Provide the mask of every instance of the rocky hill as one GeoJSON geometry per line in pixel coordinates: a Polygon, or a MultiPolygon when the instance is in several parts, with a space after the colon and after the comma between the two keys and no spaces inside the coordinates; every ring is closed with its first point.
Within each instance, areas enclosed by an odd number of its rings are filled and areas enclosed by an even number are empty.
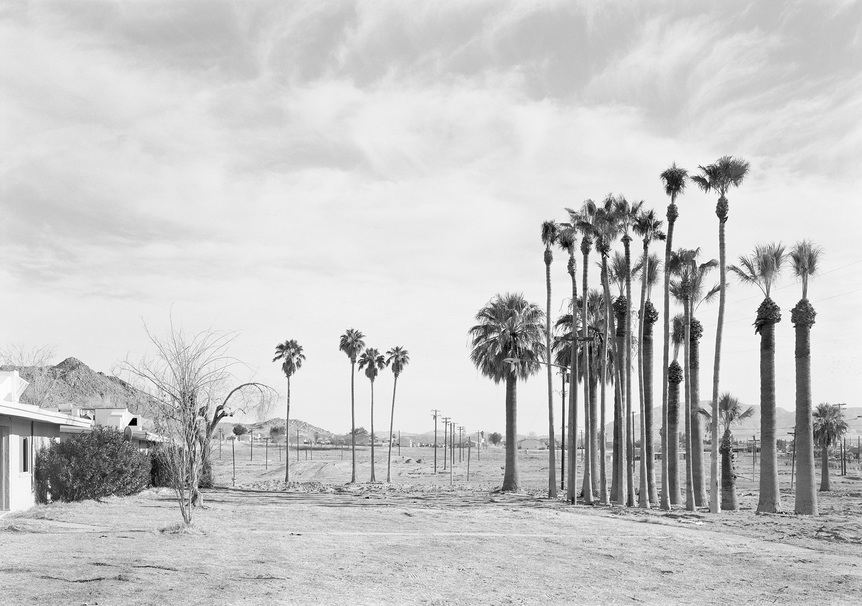
{"type": "Polygon", "coordinates": [[[149,400],[148,396],[120,378],[95,371],[76,358],[70,357],[54,366],[0,366],[0,370],[18,370],[21,377],[30,383],[22,396],[22,401],[45,408],[55,408],[61,404],[71,402],[81,406],[127,407],[134,414],[144,414],[149,400]]]}

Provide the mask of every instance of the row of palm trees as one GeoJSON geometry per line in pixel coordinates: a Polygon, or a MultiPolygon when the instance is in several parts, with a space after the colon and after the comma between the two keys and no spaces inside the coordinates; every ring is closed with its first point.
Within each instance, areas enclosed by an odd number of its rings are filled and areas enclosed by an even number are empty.
{"type": "Polygon", "coordinates": [[[370,382],[371,408],[371,424],[370,428],[371,444],[371,463],[370,482],[376,482],[375,469],[374,393],[374,383],[380,370],[388,366],[391,367],[394,377],[391,408],[386,482],[391,482],[391,459],[394,423],[395,399],[398,379],[409,361],[409,352],[400,345],[387,350],[385,357],[375,348],[365,346],[365,336],[361,331],[351,328],[341,335],[339,342],[339,350],[345,353],[350,361],[351,369],[351,483],[356,483],[356,437],[355,414],[355,391],[354,378],[357,363],[370,382]]]}
{"type": "MultiPolygon", "coordinates": [[[[803,286],[803,296],[791,313],[796,332],[797,428],[800,474],[796,497],[797,513],[817,513],[813,481],[813,439],[810,382],[810,330],[815,314],[807,297],[808,280],[816,271],[821,249],[807,241],[799,242],[787,256],[781,244],[758,246],[752,255],[740,257],[739,265],[726,266],[725,228],[729,214],[728,191],[741,185],[750,168],[745,160],[726,155],[689,178],[688,172],[674,164],[659,175],[670,201],[667,211],[668,229],[666,234],[656,212],[618,195],[608,195],[600,204],[587,199],[579,210],[567,209],[568,222],[545,221],[542,226],[547,297],[546,312],[515,294],[498,295],[475,316],[479,324],[470,329],[472,341],[471,359],[485,376],[506,384],[507,443],[514,444],[516,382],[536,372],[540,364],[548,366],[549,440],[554,441],[552,366],[563,366],[569,373],[569,443],[573,445],[578,425],[578,380],[583,383],[586,447],[582,489],[585,502],[635,504],[632,351],[637,351],[637,387],[643,455],[640,459],[639,506],[658,504],[665,510],[677,503],[675,429],[680,382],[683,386],[686,457],[686,509],[707,505],[707,487],[703,472],[701,420],[705,413],[712,421],[708,508],[719,511],[719,471],[720,367],[728,269],[744,283],[757,284],[766,295],[755,322],[755,332],[761,336],[761,416],[765,464],[761,467],[759,512],[780,511],[775,448],[774,329],[781,312],[769,295],[786,257],[803,286]],[[673,234],[679,211],[676,203],[690,182],[718,195],[716,214],[719,224],[719,260],[698,261],[699,249],[673,249],[673,234]],[[656,484],[652,439],[652,331],[658,315],[648,296],[658,280],[660,261],[649,249],[655,240],[665,240],[664,279],[661,491],[656,484]],[[703,325],[693,316],[699,305],[717,296],[719,300],[714,359],[711,409],[701,412],[699,404],[699,344],[703,325]],[[556,323],[562,334],[552,334],[550,269],[555,244],[568,253],[568,270],[572,284],[572,312],[556,323]],[[606,389],[613,385],[613,462],[611,487],[608,491],[604,464],[606,389]],[[600,258],[602,292],[588,290],[589,255],[594,247],[600,258]],[[637,333],[632,328],[632,279],[641,275],[637,333]],[[578,236],[583,257],[582,296],[578,298],[575,247],[578,236]],[[671,334],[670,297],[682,304],[683,312],[671,334]],[[642,240],[642,254],[636,264],[632,263],[631,243],[634,234],[642,240]],[[705,276],[718,266],[719,284],[706,289],[705,276]],[[611,243],[620,238],[624,251],[611,257],[611,243]],[[685,356],[681,369],[677,359],[680,342],[685,356]],[[612,301],[610,283],[618,286],[618,296],[612,301]],[[600,385],[600,411],[595,390],[600,385]],[[670,345],[674,345],[674,361],[670,361],[670,345]]],[[[569,449],[567,501],[576,502],[576,462],[574,449],[569,449]]],[[[517,489],[516,458],[508,453],[503,490],[517,489]]],[[[554,451],[549,448],[549,496],[556,496],[554,451]]]]}
{"type": "MultiPolygon", "coordinates": [[[[356,483],[356,440],[354,376],[357,362],[360,370],[364,369],[366,377],[370,380],[371,390],[371,468],[370,481],[375,483],[374,434],[374,383],[380,370],[388,366],[392,369],[394,376],[387,462],[387,482],[391,482],[391,461],[395,400],[398,379],[409,361],[409,352],[399,345],[387,351],[385,357],[375,348],[365,346],[364,334],[357,330],[350,328],[340,337],[339,349],[347,355],[351,364],[351,442],[352,462],[351,483],[356,483]]],[[[290,403],[290,380],[306,359],[302,347],[293,338],[277,345],[273,362],[281,361],[283,370],[287,381],[286,404],[286,427],[289,427],[290,403]]],[[[285,482],[289,482],[289,461],[285,459],[285,482]]]]}

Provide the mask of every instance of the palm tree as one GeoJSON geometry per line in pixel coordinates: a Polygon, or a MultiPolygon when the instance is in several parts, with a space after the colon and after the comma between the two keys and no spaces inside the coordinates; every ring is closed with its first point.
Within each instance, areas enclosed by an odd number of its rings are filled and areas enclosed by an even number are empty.
{"type": "MultiPolygon", "coordinates": [[[[577,469],[577,408],[578,396],[576,385],[578,378],[578,363],[577,356],[571,356],[569,371],[570,375],[569,394],[569,467],[566,498],[570,503],[575,504],[577,495],[576,483],[577,469]]],[[[569,255],[567,268],[572,284],[572,295],[571,304],[573,317],[577,318],[577,291],[576,266],[574,251],[576,240],[576,232],[570,225],[559,233],[558,243],[569,255]]],[[[576,324],[576,319],[572,324],[576,324]]]]}
{"type": "Polygon", "coordinates": [[[821,449],[821,463],[822,473],[820,491],[830,491],[829,464],[828,449],[842,438],[849,428],[844,419],[839,405],[831,405],[827,403],[820,403],[813,413],[813,435],[821,449]]]}
{"type": "MultiPolygon", "coordinates": [[[[679,167],[674,162],[671,167],[662,172],[660,176],[670,201],[667,210],[668,229],[665,247],[665,268],[669,266],[672,249],[673,234],[675,222],[678,216],[678,209],[676,205],[676,198],[684,192],[687,183],[688,175],[687,170],[679,167]]],[[[663,339],[662,422],[662,427],[668,427],[668,387],[670,331],[669,284],[670,275],[666,270],[664,275],[663,306],[663,339]]],[[[661,481],[662,491],[660,508],[669,511],[671,503],[669,497],[669,460],[665,455],[667,451],[667,431],[662,433],[662,476],[661,481]]]]}
{"type": "Polygon", "coordinates": [[[679,479],[679,429],[680,407],[679,385],[683,382],[684,372],[678,361],[679,350],[683,343],[685,336],[683,314],[678,314],[673,319],[673,329],[671,338],[674,350],[673,359],[668,369],[668,416],[665,435],[663,437],[667,443],[668,474],[669,498],[670,505],[679,505],[682,501],[679,479]]]}
{"type": "Polygon", "coordinates": [[[497,295],[476,314],[477,324],[469,330],[472,341],[470,359],[482,374],[490,378],[496,383],[506,382],[506,459],[502,491],[518,491],[519,485],[516,452],[517,430],[517,379],[525,380],[538,371],[543,349],[542,340],[544,314],[539,306],[526,301],[521,294],[497,295]]]}
{"type": "MultiPolygon", "coordinates": [[[[626,271],[625,276],[625,347],[624,351],[625,359],[625,394],[627,423],[632,417],[631,355],[632,343],[632,330],[631,325],[632,303],[631,286],[632,270],[630,245],[632,238],[630,232],[643,206],[644,201],[630,202],[623,196],[618,196],[614,202],[614,210],[621,229],[624,250],[626,271]]],[[[627,435],[628,439],[629,461],[627,472],[628,506],[634,506],[634,431],[630,430],[627,435]]]]}
{"type": "Polygon", "coordinates": [[[809,277],[817,272],[821,249],[809,241],[801,241],[794,246],[790,253],[791,264],[794,274],[802,281],[802,298],[791,311],[791,320],[795,329],[796,399],[796,425],[795,429],[796,455],[799,462],[795,498],[795,512],[799,514],[818,515],[817,497],[814,482],[814,450],[812,418],[810,339],[810,330],[815,320],[816,312],[807,297],[809,277]]]}
{"type": "Polygon", "coordinates": [[[375,443],[374,420],[374,382],[378,374],[386,365],[384,357],[376,348],[368,348],[363,352],[358,361],[360,370],[364,368],[366,377],[370,380],[371,390],[371,422],[370,429],[371,451],[371,465],[370,482],[375,482],[375,443]]]}
{"type": "MultiPolygon", "coordinates": [[[[595,223],[596,229],[595,247],[601,258],[601,280],[603,292],[604,311],[602,355],[601,360],[609,360],[608,348],[610,344],[613,359],[618,359],[615,337],[616,333],[609,283],[610,279],[608,266],[611,244],[618,234],[618,225],[613,210],[613,196],[608,196],[597,210],[595,223]]],[[[614,387],[613,464],[611,493],[610,497],[614,502],[624,503],[627,496],[624,491],[620,497],[620,479],[624,472],[626,465],[624,449],[618,447],[625,442],[625,436],[622,415],[622,399],[621,384],[612,372],[608,374],[607,370],[603,368],[602,410],[604,411],[605,401],[604,384],[610,375],[614,387]]],[[[605,460],[605,420],[603,411],[600,427],[601,434],[600,443],[602,466],[605,460]]],[[[608,492],[606,485],[601,487],[601,502],[606,505],[608,492]]],[[[602,481],[606,483],[606,475],[602,472],[602,481]]]]}
{"type": "Polygon", "coordinates": [[[684,379],[684,398],[686,461],[686,510],[695,511],[695,503],[693,485],[693,469],[692,460],[693,438],[691,428],[692,409],[691,386],[691,355],[690,351],[691,333],[691,305],[697,267],[696,258],[700,249],[690,250],[680,249],[671,257],[671,269],[677,277],[670,283],[670,293],[683,303],[684,315],[683,325],[684,329],[683,345],[684,355],[683,373],[684,379]]]}
{"type": "MultiPolygon", "coordinates": [[[[285,427],[286,443],[289,434],[290,392],[290,377],[302,366],[302,362],[306,359],[303,353],[303,348],[298,344],[296,340],[291,339],[276,345],[275,355],[273,362],[282,360],[282,368],[287,380],[286,407],[286,422],[285,427]]],[[[285,456],[285,483],[289,482],[289,457],[285,456]]]]}
{"type": "Polygon", "coordinates": [[[396,346],[386,352],[386,365],[391,367],[394,377],[392,404],[390,418],[390,422],[389,445],[387,459],[387,483],[391,482],[391,459],[393,435],[395,399],[397,384],[398,379],[404,368],[409,362],[409,354],[407,350],[399,346],[396,346]]]}
{"type": "MultiPolygon", "coordinates": [[[[596,229],[595,224],[598,207],[592,199],[586,199],[579,210],[566,209],[570,216],[571,223],[582,235],[580,248],[583,256],[582,276],[582,307],[581,338],[585,343],[589,337],[588,332],[588,278],[589,256],[593,243],[593,235],[596,229]]],[[[585,503],[592,504],[594,500],[593,487],[593,479],[598,473],[598,443],[595,401],[590,395],[590,380],[585,378],[584,385],[585,431],[586,439],[583,491],[585,503]]],[[[584,367],[583,372],[584,377],[590,376],[588,348],[584,347],[582,351],[584,355],[582,359],[584,367]]]]}
{"type": "Polygon", "coordinates": [[[762,463],[760,473],[760,493],[757,512],[773,513],[781,511],[777,464],[775,405],[775,326],[781,319],[780,307],[770,298],[771,289],[780,274],[785,255],[783,244],[773,244],[756,246],[753,255],[739,257],[740,266],[730,266],[729,269],[736,274],[742,283],[755,284],[763,293],[765,298],[759,307],[754,325],[756,333],[761,335],[760,356],[760,377],[762,452],[762,463]]]}
{"type": "MultiPolygon", "coordinates": [[[[553,259],[552,246],[556,243],[559,233],[559,228],[554,220],[542,222],[541,241],[545,245],[544,258],[546,274],[546,360],[551,360],[551,266],[553,259]]],[[[553,401],[553,367],[548,363],[547,368],[548,394],[549,424],[549,446],[548,450],[549,462],[549,480],[548,498],[557,498],[555,470],[556,466],[555,459],[555,447],[553,401]]]]}
{"type": "MultiPolygon", "coordinates": [[[[712,401],[712,416],[717,419],[718,413],[721,345],[726,301],[726,256],[725,227],[728,217],[729,206],[726,194],[730,188],[740,186],[749,170],[749,163],[743,159],[730,156],[723,156],[714,163],[706,166],[698,166],[701,174],[691,178],[705,192],[716,191],[719,195],[716,210],[719,226],[720,295],[716,333],[712,401]]],[[[714,424],[712,434],[710,489],[710,513],[719,513],[718,484],[718,426],[714,424]]]]}
{"type": "Polygon", "coordinates": [[[647,448],[647,443],[652,441],[651,435],[647,434],[645,398],[643,344],[646,313],[646,299],[650,265],[649,252],[649,246],[653,239],[664,240],[666,235],[661,230],[663,222],[658,219],[654,209],[640,211],[636,216],[633,226],[634,233],[642,238],[643,244],[643,252],[641,274],[641,291],[639,311],[638,334],[638,371],[641,447],[639,507],[650,508],[650,494],[656,493],[654,472],[651,476],[652,466],[647,464],[647,453],[652,451],[651,447],[647,448]]]}
{"type": "Polygon", "coordinates": [[[721,396],[719,404],[720,422],[724,430],[720,447],[721,459],[722,510],[735,510],[739,509],[735,488],[735,479],[733,455],[733,438],[731,430],[731,426],[753,415],[754,411],[753,406],[743,410],[741,404],[737,398],[726,392],[721,396]]]}
{"type": "Polygon", "coordinates": [[[658,319],[659,315],[651,300],[652,287],[658,282],[660,261],[658,255],[650,253],[647,275],[647,298],[645,303],[644,328],[641,344],[643,351],[643,364],[644,372],[643,376],[644,394],[644,419],[645,431],[648,438],[645,445],[650,503],[659,504],[659,497],[655,480],[655,473],[654,464],[655,454],[654,443],[652,439],[654,427],[653,410],[653,368],[654,364],[653,341],[653,330],[654,324],[658,319]]]}
{"type": "Polygon", "coordinates": [[[362,350],[365,346],[363,333],[352,328],[346,331],[340,338],[339,350],[344,352],[349,358],[351,365],[351,438],[352,470],[350,483],[356,483],[356,437],[355,414],[355,389],[354,383],[355,367],[357,358],[362,350]]]}

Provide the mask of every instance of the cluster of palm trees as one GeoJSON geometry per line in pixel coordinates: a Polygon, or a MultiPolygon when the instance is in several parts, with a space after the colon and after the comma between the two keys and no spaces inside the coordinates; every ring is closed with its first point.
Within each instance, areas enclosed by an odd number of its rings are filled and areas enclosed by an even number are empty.
{"type": "MultiPolygon", "coordinates": [[[[387,351],[385,357],[376,348],[366,347],[363,332],[350,328],[340,337],[339,349],[347,355],[351,364],[351,444],[352,462],[351,483],[356,483],[356,447],[355,398],[354,376],[358,362],[360,371],[364,369],[366,377],[370,380],[371,390],[371,470],[370,481],[375,483],[374,436],[374,383],[380,370],[388,366],[392,369],[394,377],[391,414],[390,415],[389,446],[387,458],[387,482],[391,482],[391,457],[393,436],[395,400],[398,379],[409,361],[409,352],[399,345],[387,351]]],[[[286,428],[289,428],[290,402],[290,380],[306,359],[302,347],[293,338],[277,345],[273,362],[281,361],[283,370],[287,381],[286,404],[286,428]]],[[[285,458],[285,482],[289,482],[289,460],[285,458]]]]}
{"type": "MultiPolygon", "coordinates": [[[[506,385],[506,427],[507,451],[503,490],[516,490],[518,473],[514,456],[517,380],[529,377],[545,364],[548,377],[549,442],[554,445],[552,367],[559,367],[568,383],[568,444],[573,445],[578,434],[578,398],[582,388],[584,403],[584,466],[581,490],[585,503],[634,505],[636,492],[639,507],[680,505],[678,425],[684,419],[686,510],[708,505],[711,512],[719,511],[719,425],[723,423],[727,437],[730,425],[746,414],[730,394],[719,395],[721,352],[728,269],[743,282],[758,285],[766,297],[759,309],[754,331],[761,336],[761,415],[764,461],[761,470],[759,511],[780,512],[776,460],[774,348],[774,326],[780,319],[780,309],[768,296],[786,258],[803,285],[803,296],[791,313],[796,332],[797,446],[800,458],[800,480],[797,485],[796,512],[817,513],[813,481],[813,445],[809,337],[815,314],[807,296],[808,280],[816,271],[821,249],[807,241],[800,242],[787,254],[780,244],[758,246],[752,255],[740,257],[739,265],[726,265],[725,229],[729,214],[728,191],[741,185],[749,171],[748,161],[726,155],[692,175],[674,164],[659,175],[669,199],[666,234],[657,212],[617,194],[598,202],[586,200],[579,209],[568,209],[566,222],[547,221],[542,224],[547,300],[545,311],[516,294],[497,295],[476,316],[478,323],[469,330],[472,341],[471,359],[483,374],[506,385]],[[676,203],[690,182],[717,195],[719,258],[701,262],[698,249],[673,249],[674,228],[680,213],[676,203]],[[664,281],[661,440],[661,478],[656,478],[653,438],[653,327],[659,316],[650,299],[662,269],[664,281]],[[699,342],[704,330],[695,315],[700,304],[719,298],[710,410],[699,407],[699,342]],[[572,292],[570,312],[551,325],[551,269],[554,245],[567,253],[572,292]],[[613,448],[610,486],[605,467],[605,423],[608,396],[613,398],[613,448]],[[593,249],[599,256],[601,290],[589,289],[589,261],[593,249]],[[704,472],[704,426],[708,423],[712,432],[709,483],[704,472]],[[579,297],[575,250],[579,238],[582,257],[581,290],[579,297]],[[657,239],[665,241],[664,263],[649,249],[657,239]],[[640,278],[639,305],[633,307],[632,280],[640,278]],[[631,243],[637,236],[643,249],[633,263],[631,243]],[[707,288],[706,278],[717,266],[719,283],[707,288]],[[682,306],[682,314],[671,318],[671,297],[682,306]],[[635,459],[639,459],[639,486],[635,489],[635,459]],[[621,240],[623,250],[611,252],[615,240],[621,240]],[[636,393],[640,423],[634,427],[636,393]],[[635,435],[640,434],[641,452],[637,456],[635,435]],[[683,351],[682,366],[678,359],[680,346],[683,351]]],[[[574,503],[578,495],[576,449],[568,448],[568,500],[574,503]]],[[[549,496],[556,497],[554,448],[549,448],[549,496]]],[[[722,508],[736,508],[735,499],[727,494],[722,508]]],[[[732,465],[722,475],[733,475],[732,465]]]]}
{"type": "Polygon", "coordinates": [[[344,352],[350,361],[351,367],[351,483],[356,483],[356,436],[355,413],[355,390],[354,377],[358,362],[359,369],[363,370],[370,383],[371,406],[370,410],[371,420],[370,430],[371,444],[371,461],[370,482],[376,482],[375,471],[374,393],[374,384],[380,370],[388,366],[391,367],[394,377],[390,418],[389,443],[387,458],[387,473],[386,482],[391,482],[391,459],[393,436],[395,400],[398,379],[409,361],[409,352],[400,345],[387,350],[385,357],[375,348],[365,346],[365,334],[351,327],[340,337],[339,350],[344,352]]]}

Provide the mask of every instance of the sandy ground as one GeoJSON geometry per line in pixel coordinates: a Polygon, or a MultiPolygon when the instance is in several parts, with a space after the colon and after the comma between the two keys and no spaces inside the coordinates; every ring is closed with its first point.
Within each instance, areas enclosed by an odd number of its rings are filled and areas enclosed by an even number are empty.
{"type": "MultiPolygon", "coordinates": [[[[393,484],[344,484],[350,473],[349,453],[320,453],[292,464],[292,478],[299,481],[283,491],[284,463],[253,461],[237,456],[237,488],[221,488],[206,492],[206,508],[197,511],[193,532],[169,532],[180,518],[170,490],[150,490],[131,498],[46,506],[0,518],[0,603],[5,604],[279,604],[582,604],[856,603],[862,593],[862,483],[855,473],[837,479],[834,494],[821,495],[822,516],[754,515],[755,495],[748,480],[741,479],[742,511],[714,516],[708,514],[573,505],[545,498],[547,453],[521,455],[521,473],[526,492],[514,496],[491,492],[501,479],[502,452],[484,453],[482,462],[471,461],[471,479],[432,473],[426,451],[405,451],[393,460],[393,484]]],[[[232,466],[224,451],[216,469],[222,483],[231,484],[232,466]]],[[[370,472],[367,452],[360,453],[360,479],[370,472]]],[[[385,452],[377,464],[377,477],[385,479],[385,452]]],[[[788,477],[786,504],[792,508],[788,477]]]]}

